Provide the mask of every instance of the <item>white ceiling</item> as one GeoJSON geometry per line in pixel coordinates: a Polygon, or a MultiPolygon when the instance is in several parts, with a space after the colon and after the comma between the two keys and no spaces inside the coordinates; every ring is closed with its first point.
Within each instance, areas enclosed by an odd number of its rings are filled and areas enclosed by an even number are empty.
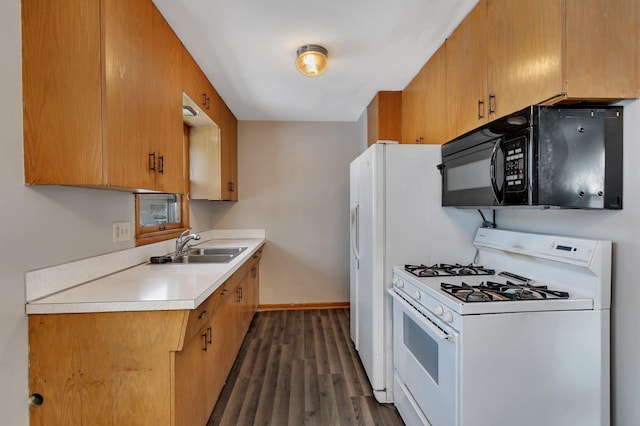
{"type": "Polygon", "coordinates": [[[417,73],[425,62],[479,0],[153,0],[230,108],[239,120],[316,121],[356,121],[378,90],[402,90],[417,73]],[[322,76],[312,78],[303,76],[294,66],[296,49],[305,44],[321,44],[329,50],[329,68],[322,76]]]}

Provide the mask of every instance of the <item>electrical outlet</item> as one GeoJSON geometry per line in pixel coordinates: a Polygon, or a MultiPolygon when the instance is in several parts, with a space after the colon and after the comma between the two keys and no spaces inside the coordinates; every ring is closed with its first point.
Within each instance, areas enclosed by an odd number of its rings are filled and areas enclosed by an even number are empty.
{"type": "Polygon", "coordinates": [[[131,226],[130,222],[113,222],[113,243],[119,242],[123,242],[131,240],[131,226]]]}

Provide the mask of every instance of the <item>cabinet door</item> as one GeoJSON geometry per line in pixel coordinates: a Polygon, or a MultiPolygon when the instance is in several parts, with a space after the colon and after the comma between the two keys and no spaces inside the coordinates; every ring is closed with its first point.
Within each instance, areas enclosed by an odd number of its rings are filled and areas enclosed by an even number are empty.
{"type": "MultiPolygon", "coordinates": [[[[402,96],[402,143],[407,144],[420,143],[421,131],[424,127],[424,123],[426,111],[426,106],[423,101],[425,97],[425,72],[426,64],[409,84],[404,88],[402,96]]],[[[424,134],[422,136],[424,141],[424,134]]]]}
{"type": "Polygon", "coordinates": [[[212,120],[216,121],[216,117],[213,117],[212,110],[212,105],[215,113],[215,107],[217,100],[217,94],[211,85],[201,69],[186,48],[183,47],[182,55],[183,81],[183,90],[191,100],[195,102],[212,120]]]}
{"type": "Polygon", "coordinates": [[[476,6],[446,41],[447,99],[447,107],[448,139],[452,139],[487,122],[488,113],[487,102],[487,33],[486,0],[481,0],[476,6]]]}
{"type": "Polygon", "coordinates": [[[389,140],[401,142],[402,138],[402,92],[398,91],[381,91],[376,94],[367,108],[367,142],[369,146],[375,143],[379,140],[389,140]]]}
{"type": "Polygon", "coordinates": [[[208,346],[208,331],[209,325],[207,324],[200,331],[181,351],[175,353],[175,386],[174,390],[175,400],[175,426],[205,425],[212,408],[207,397],[207,386],[206,375],[208,366],[207,359],[207,352],[211,353],[208,346]]]}
{"type": "Polygon", "coordinates": [[[154,118],[153,135],[153,148],[157,155],[156,188],[163,192],[185,194],[183,143],[182,100],[182,46],[179,40],[165,19],[154,6],[153,11],[153,50],[155,86],[154,91],[155,108],[152,110],[154,118]]]}
{"type": "Polygon", "coordinates": [[[533,104],[540,103],[557,96],[563,92],[562,59],[563,29],[563,0],[488,0],[488,87],[490,95],[489,121],[533,104]]]}
{"type": "Polygon", "coordinates": [[[447,141],[446,73],[446,66],[445,45],[442,45],[433,55],[403,92],[402,99],[403,112],[402,117],[403,128],[402,132],[403,138],[403,143],[415,143],[440,144],[447,141]]]}
{"type": "Polygon", "coordinates": [[[446,93],[446,46],[442,45],[434,54],[426,65],[425,86],[424,98],[425,110],[424,128],[421,131],[421,135],[424,135],[423,143],[430,144],[441,144],[447,141],[447,116],[446,93]]]}
{"type": "Polygon", "coordinates": [[[237,201],[238,197],[237,170],[237,121],[235,117],[228,107],[223,103],[221,107],[221,127],[220,131],[221,143],[221,199],[237,201]]]}
{"type": "Polygon", "coordinates": [[[150,143],[154,123],[154,118],[151,113],[157,100],[153,92],[153,80],[152,76],[155,71],[152,66],[153,16],[152,2],[145,0],[133,0],[125,2],[114,0],[104,0],[104,25],[105,83],[106,125],[104,132],[106,145],[109,185],[126,188],[154,188],[155,174],[151,168],[158,167],[158,153],[152,150],[150,143]]]}
{"type": "Polygon", "coordinates": [[[22,46],[24,154],[25,184],[46,184],[99,186],[103,184],[102,139],[102,89],[100,1],[72,0],[53,2],[43,2],[39,0],[22,0],[22,46]]]}
{"type": "Polygon", "coordinates": [[[640,58],[640,54],[635,54],[640,46],[639,20],[640,3],[636,0],[603,1],[599,0],[566,0],[566,74],[567,85],[566,90],[568,98],[609,99],[634,98],[639,96],[640,71],[633,57],[640,58]]]}

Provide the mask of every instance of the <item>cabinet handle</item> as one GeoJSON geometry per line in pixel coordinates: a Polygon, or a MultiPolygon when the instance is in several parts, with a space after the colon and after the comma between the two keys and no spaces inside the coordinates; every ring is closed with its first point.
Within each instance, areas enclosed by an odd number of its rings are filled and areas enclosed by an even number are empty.
{"type": "Polygon", "coordinates": [[[477,112],[478,114],[478,119],[480,119],[484,118],[484,101],[480,100],[478,100],[477,112]]]}
{"type": "Polygon", "coordinates": [[[203,310],[205,311],[202,311],[198,317],[198,319],[202,319],[206,317],[208,315],[208,311],[207,310],[203,310]]]}
{"type": "Polygon", "coordinates": [[[156,161],[155,152],[153,152],[149,154],[149,170],[155,172],[156,170],[156,161]]]}
{"type": "Polygon", "coordinates": [[[223,296],[227,294],[228,293],[228,289],[225,288],[222,292],[221,295],[223,296]]]}
{"type": "Polygon", "coordinates": [[[238,303],[241,302],[242,298],[242,288],[240,287],[236,290],[237,296],[237,300],[236,300],[238,303]]]}
{"type": "Polygon", "coordinates": [[[206,93],[202,93],[203,100],[202,103],[203,107],[205,107],[206,109],[207,101],[207,95],[206,93]]]}
{"type": "Polygon", "coordinates": [[[208,336],[208,340],[207,342],[210,346],[212,343],[212,328],[210,325],[207,330],[208,336]]]}
{"type": "Polygon", "coordinates": [[[254,266],[251,270],[251,275],[252,273],[251,277],[254,278],[257,276],[257,268],[255,267],[254,266]]]}
{"type": "Polygon", "coordinates": [[[159,164],[158,173],[164,173],[164,156],[162,155],[160,156],[159,157],[159,164]]]}
{"type": "Polygon", "coordinates": [[[489,94],[489,115],[496,113],[496,99],[495,95],[489,94]]]}
{"type": "Polygon", "coordinates": [[[234,192],[235,190],[235,183],[233,182],[229,182],[228,185],[228,189],[230,192],[234,192]]]}
{"type": "Polygon", "coordinates": [[[203,346],[202,350],[206,352],[207,351],[207,347],[208,343],[207,342],[207,333],[204,333],[200,335],[203,337],[203,346]]]}
{"type": "Polygon", "coordinates": [[[419,139],[419,144],[423,144],[424,142],[424,138],[421,136],[419,139]]]}
{"type": "Polygon", "coordinates": [[[209,110],[210,108],[210,97],[207,96],[206,101],[206,109],[209,110]]]}

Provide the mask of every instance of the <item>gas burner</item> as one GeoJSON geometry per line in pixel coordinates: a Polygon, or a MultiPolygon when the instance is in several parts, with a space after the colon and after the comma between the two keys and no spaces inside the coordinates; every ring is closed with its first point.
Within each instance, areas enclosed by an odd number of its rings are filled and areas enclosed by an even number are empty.
{"type": "Polygon", "coordinates": [[[437,264],[431,266],[427,266],[422,264],[418,266],[414,265],[405,265],[405,270],[411,273],[416,276],[421,277],[432,277],[444,275],[450,276],[451,275],[455,275],[455,273],[450,271],[451,265],[437,264]]]}
{"type": "Polygon", "coordinates": [[[485,275],[495,275],[495,270],[486,268],[482,266],[470,264],[468,265],[462,265],[457,263],[455,264],[435,264],[431,266],[426,266],[422,264],[420,266],[412,265],[405,265],[405,270],[416,276],[420,277],[451,276],[485,275]]]}
{"type": "Polygon", "coordinates": [[[475,286],[469,285],[463,282],[459,285],[442,282],[441,289],[446,292],[465,302],[513,301],[528,300],[563,299],[569,298],[569,293],[561,291],[550,290],[545,286],[534,286],[530,284],[518,284],[508,281],[504,283],[499,283],[491,281],[487,281],[475,286]]]}

